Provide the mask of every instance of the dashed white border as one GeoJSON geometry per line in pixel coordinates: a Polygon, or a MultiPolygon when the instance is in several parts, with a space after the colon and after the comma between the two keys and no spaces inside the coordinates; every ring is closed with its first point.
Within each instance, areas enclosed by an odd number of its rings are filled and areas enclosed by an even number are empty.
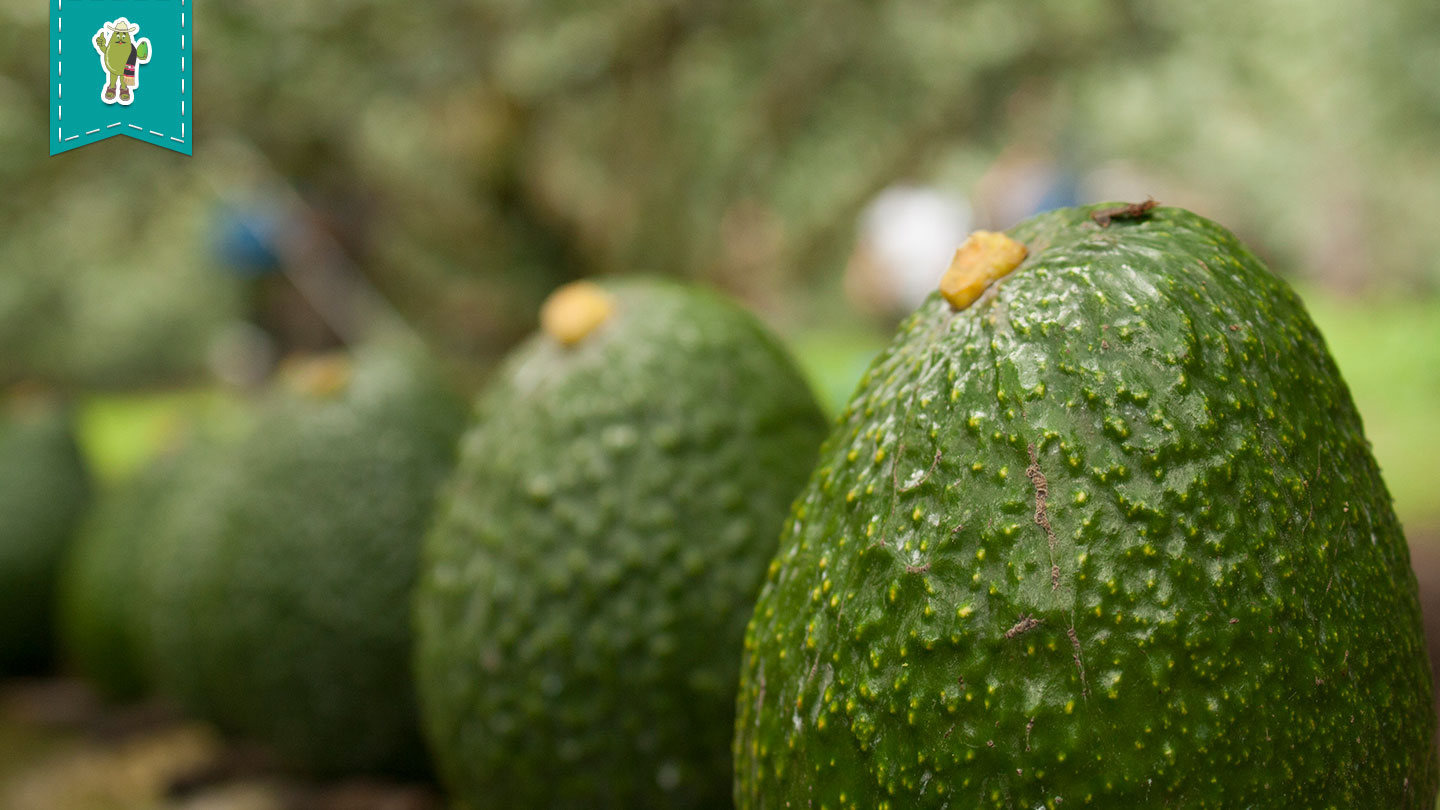
{"type": "MultiPolygon", "coordinates": [[[[186,25],[187,19],[185,9],[186,0],[179,0],[181,8],[180,15],[180,31],[181,69],[180,88],[181,92],[180,109],[182,119],[180,137],[170,136],[169,141],[185,144],[185,126],[183,122],[186,106],[184,95],[186,91],[186,58],[183,54],[186,47],[186,25]]],[[[63,107],[58,101],[63,98],[63,82],[58,80],[63,78],[63,39],[57,37],[56,84],[56,123],[63,121],[63,107]]],[[[57,0],[56,33],[63,33],[63,0],[57,0]]],[[[81,135],[63,136],[63,127],[57,125],[57,141],[64,143],[80,138],[81,135]]],[[[149,134],[162,139],[166,137],[163,133],[148,129],[149,134]]],[[[102,131],[98,128],[85,131],[85,137],[96,134],[102,131]]],[[[106,130],[122,125],[123,120],[105,126],[106,130]]],[[[129,127],[143,133],[148,130],[130,123],[129,127]]]]}

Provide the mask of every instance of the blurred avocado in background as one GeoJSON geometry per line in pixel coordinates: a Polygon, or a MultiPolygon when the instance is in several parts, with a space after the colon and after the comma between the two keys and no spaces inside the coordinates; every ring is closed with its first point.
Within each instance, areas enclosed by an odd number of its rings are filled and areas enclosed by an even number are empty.
{"type": "Polygon", "coordinates": [[[420,543],[439,483],[450,469],[466,409],[463,400],[413,344],[378,343],[363,346],[355,355],[310,359],[288,366],[259,404],[247,431],[190,465],[182,497],[172,498],[144,555],[142,586],[155,673],[160,690],[223,731],[267,745],[287,767],[327,774],[384,773],[414,776],[427,772],[411,683],[410,593],[418,573],[420,543]]]}
{"type": "Polygon", "coordinates": [[[33,674],[50,663],[53,656],[52,610],[61,564],[90,496],[91,483],[73,433],[70,409],[47,391],[8,391],[0,400],[0,675],[33,674]]]}
{"type": "Polygon", "coordinates": [[[98,490],[66,555],[61,571],[57,620],[63,669],[85,677],[107,701],[121,704],[150,696],[154,687],[153,645],[148,604],[147,562],[162,527],[177,502],[189,496],[194,478],[210,464],[209,458],[248,433],[253,419],[253,402],[219,387],[135,392],[100,391],[83,396],[74,407],[76,433],[98,490]]]}
{"type": "Polygon", "coordinates": [[[65,562],[60,584],[58,625],[64,660],[93,684],[107,700],[132,701],[145,696],[153,686],[149,614],[144,575],[149,546],[174,500],[185,496],[188,477],[206,453],[212,450],[208,443],[193,441],[169,448],[150,460],[143,468],[104,488],[87,514],[65,562]]]}

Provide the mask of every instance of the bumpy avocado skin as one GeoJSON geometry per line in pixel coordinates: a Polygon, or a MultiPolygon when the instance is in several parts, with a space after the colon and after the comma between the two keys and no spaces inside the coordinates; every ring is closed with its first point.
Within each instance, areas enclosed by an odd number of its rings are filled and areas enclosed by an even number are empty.
{"type": "Polygon", "coordinates": [[[188,467],[183,496],[173,501],[149,554],[147,584],[151,654],[158,685],[194,713],[230,732],[268,745],[288,766],[323,774],[359,772],[421,774],[426,767],[410,670],[412,639],[408,610],[419,563],[419,549],[440,484],[450,469],[466,411],[464,401],[408,354],[376,349],[356,359],[354,375],[343,391],[315,397],[275,392],[258,413],[249,437],[212,450],[203,463],[188,467]]]}
{"type": "Polygon", "coordinates": [[[606,285],[616,304],[613,316],[572,348],[541,334],[520,348],[483,396],[427,548],[417,605],[419,682],[428,738],[452,797],[463,807],[621,808],[730,807],[730,745],[741,638],[787,509],[809,473],[826,427],[816,402],[789,357],[755,319],[719,297],[670,284],[634,280],[606,285]]]}
{"type": "Polygon", "coordinates": [[[1026,262],[958,314],[936,295],[924,304],[867,373],[798,502],[747,632],[736,740],[736,805],[741,809],[813,808],[1432,808],[1437,788],[1435,722],[1415,584],[1404,539],[1347,389],[1299,300],[1224,228],[1183,210],[1165,208],[1100,229],[1088,216],[1101,206],[1042,214],[1010,232],[1030,249],[1026,262]]]}
{"type": "Polygon", "coordinates": [[[90,482],[64,408],[38,403],[20,403],[9,412],[0,405],[0,674],[32,674],[53,660],[53,606],[59,572],[75,528],[89,500],[90,482]]]}

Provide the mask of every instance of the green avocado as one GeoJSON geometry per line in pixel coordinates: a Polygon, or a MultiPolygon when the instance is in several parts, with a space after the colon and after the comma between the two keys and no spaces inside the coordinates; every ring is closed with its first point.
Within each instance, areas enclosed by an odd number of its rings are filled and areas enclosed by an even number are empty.
{"type": "Polygon", "coordinates": [[[1041,214],[1008,232],[1029,255],[962,310],[933,294],[866,373],[795,507],[747,631],[735,744],[737,808],[1227,808],[1434,808],[1437,783],[1435,716],[1415,584],[1406,544],[1354,406],[1320,335],[1294,293],[1221,226],[1181,209],[1096,206],[1041,214]]]}
{"type": "Polygon", "coordinates": [[[546,305],[545,331],[518,349],[482,397],[427,545],[416,608],[418,635],[417,674],[426,731],[444,781],[461,808],[542,807],[552,810],[729,807],[732,781],[730,743],[742,634],[788,507],[812,468],[826,426],[811,392],[782,346],[751,316],[718,296],[662,282],[632,281],[562,288],[546,305]]]}
{"type": "Polygon", "coordinates": [[[147,554],[146,579],[151,654],[158,686],[195,714],[229,732],[267,745],[289,766],[322,774],[358,772],[420,774],[426,767],[410,673],[410,597],[418,571],[419,549],[438,487],[450,469],[465,414],[464,402],[419,359],[387,347],[360,353],[352,366],[332,364],[304,366],[300,392],[277,390],[261,406],[247,437],[211,451],[203,463],[188,467],[184,496],[173,499],[147,554]]]}
{"type": "Polygon", "coordinates": [[[61,577],[57,627],[66,660],[111,700],[124,701],[142,696],[150,685],[145,655],[149,617],[143,602],[142,562],[147,545],[171,499],[181,491],[187,465],[199,463],[194,451],[187,448],[161,455],[134,474],[100,493],[92,510],[86,516],[69,552],[61,577]]]}
{"type": "Polygon", "coordinates": [[[60,568],[77,525],[89,500],[90,482],[65,409],[41,396],[23,395],[0,405],[0,674],[31,674],[51,663],[53,655],[53,605],[60,568]]]}

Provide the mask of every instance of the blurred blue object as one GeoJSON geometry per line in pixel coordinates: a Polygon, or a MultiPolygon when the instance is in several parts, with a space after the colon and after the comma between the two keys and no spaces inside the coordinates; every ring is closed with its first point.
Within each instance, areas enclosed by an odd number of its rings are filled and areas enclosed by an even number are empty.
{"type": "Polygon", "coordinates": [[[1076,173],[1067,169],[1056,167],[1048,177],[1042,194],[1026,217],[1058,209],[1079,205],[1082,201],[1080,197],[1080,180],[1076,173]]]}
{"type": "Polygon", "coordinates": [[[260,206],[218,206],[213,215],[212,248],[220,266],[230,274],[244,278],[258,278],[277,272],[281,265],[278,242],[284,226],[280,218],[271,209],[260,206]]]}

